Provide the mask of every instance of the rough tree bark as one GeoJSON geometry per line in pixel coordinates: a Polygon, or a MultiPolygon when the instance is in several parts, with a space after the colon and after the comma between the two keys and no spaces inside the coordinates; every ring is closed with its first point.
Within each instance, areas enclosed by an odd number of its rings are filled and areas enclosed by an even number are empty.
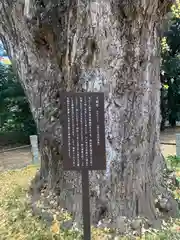
{"type": "Polygon", "coordinates": [[[81,217],[81,176],[77,173],[63,172],[61,150],[62,146],[61,123],[61,108],[59,100],[62,91],[105,91],[106,137],[107,163],[107,171],[90,172],[91,194],[92,222],[98,222],[104,215],[116,222],[118,217],[124,215],[130,218],[140,215],[146,216],[153,221],[157,219],[157,215],[154,200],[160,195],[168,199],[171,204],[168,214],[175,215],[176,206],[162,182],[162,171],[165,165],[160,150],[159,136],[160,118],[160,90],[159,69],[160,63],[158,30],[163,16],[168,10],[173,1],[169,0],[85,0],[66,0],[62,1],[54,0],[30,1],[16,0],[12,1],[6,0],[0,0],[0,32],[5,42],[10,56],[17,71],[28,98],[32,112],[38,126],[41,143],[42,162],[41,167],[41,177],[48,181],[48,189],[53,189],[59,197],[60,204],[74,214],[75,219],[79,221],[81,217]]]}

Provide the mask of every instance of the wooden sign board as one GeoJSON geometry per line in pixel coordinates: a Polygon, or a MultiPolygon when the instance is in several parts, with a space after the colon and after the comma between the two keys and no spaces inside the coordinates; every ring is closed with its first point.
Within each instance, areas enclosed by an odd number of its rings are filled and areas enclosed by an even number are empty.
{"type": "Polygon", "coordinates": [[[63,107],[62,111],[64,115],[63,122],[63,168],[68,171],[73,170],[82,171],[82,194],[83,210],[84,232],[84,240],[91,240],[90,223],[90,216],[89,193],[89,179],[88,170],[106,170],[105,143],[105,135],[104,112],[104,93],[92,93],[88,92],[84,93],[75,93],[67,92],[62,94],[61,102],[63,107]]]}
{"type": "Polygon", "coordinates": [[[105,146],[104,113],[104,93],[68,93],[63,94],[64,119],[63,132],[63,153],[64,159],[63,166],[64,170],[81,170],[85,169],[92,170],[105,170],[106,168],[105,146]]]}

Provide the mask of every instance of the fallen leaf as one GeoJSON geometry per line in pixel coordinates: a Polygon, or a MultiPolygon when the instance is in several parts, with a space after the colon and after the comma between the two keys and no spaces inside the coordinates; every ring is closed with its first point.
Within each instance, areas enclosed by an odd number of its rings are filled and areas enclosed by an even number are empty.
{"type": "Polygon", "coordinates": [[[51,227],[51,231],[55,234],[59,234],[60,230],[60,225],[56,217],[56,215],[52,216],[54,217],[53,223],[51,227]]]}

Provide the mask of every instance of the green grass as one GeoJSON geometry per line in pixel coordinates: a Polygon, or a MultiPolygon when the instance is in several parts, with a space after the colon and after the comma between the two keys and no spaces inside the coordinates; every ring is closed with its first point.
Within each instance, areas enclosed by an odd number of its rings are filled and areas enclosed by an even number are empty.
{"type": "Polygon", "coordinates": [[[28,189],[29,183],[35,174],[37,169],[33,165],[24,169],[16,171],[11,171],[4,173],[0,174],[0,187],[1,191],[0,200],[0,239],[3,240],[25,240],[23,239],[32,240],[63,239],[71,240],[76,239],[81,239],[77,232],[67,231],[63,231],[58,234],[54,233],[51,228],[49,228],[40,220],[36,217],[33,216],[30,208],[27,202],[26,194],[28,189]]]}
{"type": "MultiPolygon", "coordinates": [[[[58,240],[78,240],[82,239],[82,234],[71,230],[67,231],[59,229],[61,223],[56,221],[49,227],[39,219],[33,216],[30,208],[27,202],[26,196],[29,185],[29,183],[36,173],[37,167],[33,166],[28,167],[20,170],[14,171],[10,171],[0,174],[0,240],[52,240],[50,239],[58,240]]],[[[180,223],[177,219],[172,225],[172,226],[167,229],[157,232],[152,229],[150,233],[146,233],[141,239],[151,240],[173,240],[180,239],[180,223]]],[[[97,240],[106,240],[105,236],[108,231],[96,229],[92,229],[93,235],[92,239],[97,240]]],[[[122,240],[133,239],[123,237],[122,240]]]]}
{"type": "Polygon", "coordinates": [[[167,163],[169,168],[176,170],[179,169],[180,171],[180,157],[175,155],[169,155],[167,158],[167,163]]]}

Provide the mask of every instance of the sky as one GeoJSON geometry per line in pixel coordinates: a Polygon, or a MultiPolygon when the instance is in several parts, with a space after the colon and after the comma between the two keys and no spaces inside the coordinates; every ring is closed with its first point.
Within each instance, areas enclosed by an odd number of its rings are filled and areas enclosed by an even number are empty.
{"type": "Polygon", "coordinates": [[[7,65],[11,65],[11,63],[3,46],[2,42],[0,40],[0,64],[7,65]]]}
{"type": "Polygon", "coordinates": [[[6,53],[5,52],[2,42],[0,40],[0,56],[2,56],[6,53]]]}

